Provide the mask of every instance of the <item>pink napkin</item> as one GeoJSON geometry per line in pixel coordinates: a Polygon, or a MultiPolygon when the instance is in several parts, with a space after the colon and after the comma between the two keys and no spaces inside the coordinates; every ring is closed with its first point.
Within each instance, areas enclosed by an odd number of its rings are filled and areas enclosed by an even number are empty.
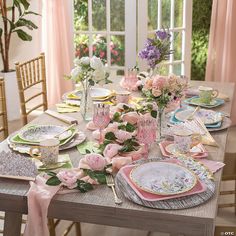
{"type": "Polygon", "coordinates": [[[199,162],[206,166],[212,173],[215,173],[216,172],[225,166],[225,164],[221,162],[214,161],[206,159],[203,159],[199,160],[199,162]]]}
{"type": "Polygon", "coordinates": [[[36,178],[35,182],[30,182],[30,187],[29,191],[27,195],[28,203],[28,214],[26,226],[24,233],[24,236],[49,236],[49,233],[47,223],[47,219],[48,207],[53,196],[59,191],[61,187],[60,185],[56,186],[52,186],[46,185],[46,179],[39,175],[36,178]]]}

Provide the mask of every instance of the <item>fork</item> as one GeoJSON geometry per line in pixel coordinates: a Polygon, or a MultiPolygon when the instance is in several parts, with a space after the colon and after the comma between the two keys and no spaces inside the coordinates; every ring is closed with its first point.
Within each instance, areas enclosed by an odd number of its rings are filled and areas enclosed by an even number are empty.
{"type": "Polygon", "coordinates": [[[112,190],[114,195],[115,203],[119,205],[120,204],[122,204],[122,200],[117,196],[115,189],[115,185],[114,180],[112,175],[108,174],[107,176],[106,174],[106,179],[107,185],[109,188],[110,186],[112,190]]]}

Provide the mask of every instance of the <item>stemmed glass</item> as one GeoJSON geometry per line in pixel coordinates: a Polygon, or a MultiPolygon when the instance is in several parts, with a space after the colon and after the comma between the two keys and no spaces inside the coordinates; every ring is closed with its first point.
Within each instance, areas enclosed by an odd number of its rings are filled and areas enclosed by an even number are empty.
{"type": "MultiPolygon", "coordinates": [[[[145,115],[139,118],[138,125],[137,138],[139,142],[145,145],[145,149],[147,154],[148,154],[148,149],[150,145],[156,141],[156,139],[157,127],[155,119],[151,117],[146,117],[145,115]]],[[[145,157],[147,158],[148,155],[145,157]]]]}
{"type": "Polygon", "coordinates": [[[126,87],[128,91],[132,91],[134,88],[134,87],[138,80],[137,77],[137,71],[132,69],[128,69],[128,71],[126,71],[125,76],[125,81],[126,87]]]}
{"type": "Polygon", "coordinates": [[[184,93],[183,97],[179,99],[179,101],[180,105],[179,103],[180,108],[182,108],[182,99],[186,98],[185,97],[185,94],[188,88],[189,82],[189,78],[187,76],[183,75],[181,75],[180,78],[183,82],[185,89],[184,88],[184,93]]]}
{"type": "Polygon", "coordinates": [[[102,129],[103,129],[109,124],[110,120],[110,105],[99,103],[97,104],[95,104],[94,107],[93,121],[96,126],[99,127],[100,136],[99,137],[99,142],[101,145],[102,141],[102,129]]]}

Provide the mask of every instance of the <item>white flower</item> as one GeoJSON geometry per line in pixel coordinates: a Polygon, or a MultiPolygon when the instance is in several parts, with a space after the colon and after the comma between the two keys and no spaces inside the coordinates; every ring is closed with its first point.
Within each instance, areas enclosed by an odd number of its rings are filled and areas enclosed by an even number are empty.
{"type": "Polygon", "coordinates": [[[77,79],[81,72],[82,72],[81,67],[78,66],[76,67],[73,69],[72,68],[71,75],[72,79],[75,80],[77,79]]]}
{"type": "Polygon", "coordinates": [[[88,57],[82,57],[80,60],[81,64],[85,65],[89,65],[90,63],[90,58],[88,57]]]}
{"type": "Polygon", "coordinates": [[[93,73],[94,80],[97,81],[104,80],[105,78],[105,72],[103,68],[103,67],[96,69],[93,73]]]}
{"type": "Polygon", "coordinates": [[[80,63],[80,59],[79,58],[75,58],[74,61],[73,61],[75,66],[78,66],[80,63]]]}
{"type": "Polygon", "coordinates": [[[90,65],[92,69],[93,68],[95,70],[99,68],[103,67],[102,61],[100,60],[101,59],[95,56],[93,56],[90,61],[90,65]]]}

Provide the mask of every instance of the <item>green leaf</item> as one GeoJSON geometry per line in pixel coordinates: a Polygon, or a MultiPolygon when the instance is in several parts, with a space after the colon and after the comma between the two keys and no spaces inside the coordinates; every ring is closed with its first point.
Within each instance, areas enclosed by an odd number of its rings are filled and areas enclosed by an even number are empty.
{"type": "Polygon", "coordinates": [[[86,170],[84,169],[85,174],[86,174],[90,177],[95,180],[99,183],[102,184],[106,184],[106,172],[104,171],[94,171],[86,169],[86,170]]]}
{"type": "Polygon", "coordinates": [[[151,112],[151,116],[154,118],[158,117],[157,116],[157,111],[153,110],[151,112]]]}
{"type": "Polygon", "coordinates": [[[122,124],[118,126],[118,129],[122,130],[126,130],[126,125],[122,124]]]}
{"type": "Polygon", "coordinates": [[[135,126],[129,123],[127,123],[126,126],[126,131],[131,132],[135,131],[136,130],[135,126]]]}
{"type": "Polygon", "coordinates": [[[24,41],[31,41],[32,40],[32,36],[31,36],[27,33],[24,31],[20,29],[16,29],[18,30],[14,30],[13,32],[16,32],[19,38],[23,40],[24,41]]]}
{"type": "Polygon", "coordinates": [[[119,122],[121,117],[121,114],[119,112],[115,112],[113,116],[113,121],[119,122]]]}
{"type": "Polygon", "coordinates": [[[56,176],[56,173],[51,171],[47,171],[49,172],[45,172],[50,176],[56,176]]]}
{"type": "Polygon", "coordinates": [[[105,139],[101,145],[100,143],[99,149],[101,154],[102,154],[105,148],[108,144],[112,143],[112,141],[110,140],[105,139]]]}
{"type": "Polygon", "coordinates": [[[25,10],[26,9],[27,10],[29,8],[30,4],[27,0],[14,0],[13,4],[18,7],[21,3],[22,4],[25,10]]]}
{"type": "Polygon", "coordinates": [[[24,12],[24,15],[30,15],[30,14],[34,15],[41,16],[41,15],[35,12],[31,11],[28,11],[24,12]]]}
{"type": "Polygon", "coordinates": [[[20,27],[24,26],[31,30],[39,28],[30,20],[24,19],[25,18],[20,18],[15,24],[15,29],[16,27],[20,27]]]}
{"type": "Polygon", "coordinates": [[[88,183],[84,182],[86,181],[81,180],[77,180],[77,187],[76,188],[80,190],[80,192],[84,193],[88,191],[93,189],[93,188],[92,184],[88,183]]]}
{"type": "Polygon", "coordinates": [[[123,105],[123,109],[125,110],[129,110],[131,108],[129,106],[125,105],[123,105]]]}
{"type": "Polygon", "coordinates": [[[116,137],[114,133],[113,132],[109,132],[105,134],[105,139],[110,140],[116,140],[116,137]]]}
{"type": "Polygon", "coordinates": [[[52,176],[54,177],[49,178],[46,183],[48,185],[52,186],[56,186],[60,184],[61,182],[58,178],[57,176],[52,176]]]}

